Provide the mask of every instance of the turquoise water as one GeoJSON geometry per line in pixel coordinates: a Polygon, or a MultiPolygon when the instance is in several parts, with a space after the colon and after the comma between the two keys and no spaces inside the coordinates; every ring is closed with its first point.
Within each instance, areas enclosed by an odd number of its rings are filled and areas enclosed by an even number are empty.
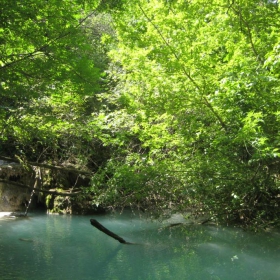
{"type": "Polygon", "coordinates": [[[260,279],[269,280],[280,279],[280,233],[263,233],[255,234],[243,231],[235,228],[208,226],[166,227],[166,223],[152,222],[130,213],[124,215],[84,216],[57,216],[31,213],[29,219],[0,220],[0,280],[17,279],[45,279],[52,280],[75,279],[79,280],[90,279],[134,279],[193,279],[236,279],[241,280],[260,279]],[[126,245],[122,244],[94,228],[89,222],[90,218],[96,219],[106,227],[128,241],[139,243],[139,245],[126,245]]]}

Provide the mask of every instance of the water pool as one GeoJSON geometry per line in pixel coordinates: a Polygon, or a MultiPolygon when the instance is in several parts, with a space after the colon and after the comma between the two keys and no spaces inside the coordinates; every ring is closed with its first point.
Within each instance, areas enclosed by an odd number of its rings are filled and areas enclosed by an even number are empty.
{"type": "Polygon", "coordinates": [[[168,227],[167,223],[155,222],[142,218],[129,212],[121,215],[87,216],[60,216],[31,213],[29,218],[5,219],[0,220],[0,280],[19,279],[53,280],[74,279],[80,280],[93,279],[116,279],[124,280],[149,279],[153,280],[158,279],[221,279],[225,280],[234,279],[262,279],[280,280],[280,232],[268,233],[257,233],[245,232],[236,228],[194,225],[173,227],[168,227]],[[90,223],[90,218],[96,219],[106,227],[128,241],[137,243],[140,245],[128,245],[122,244],[94,228],[90,223]]]}

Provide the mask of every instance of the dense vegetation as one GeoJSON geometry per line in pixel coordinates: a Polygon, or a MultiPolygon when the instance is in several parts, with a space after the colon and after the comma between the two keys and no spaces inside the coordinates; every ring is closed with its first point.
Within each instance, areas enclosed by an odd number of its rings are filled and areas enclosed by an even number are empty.
{"type": "Polygon", "coordinates": [[[14,1],[16,5],[10,5],[11,1],[6,0],[1,4],[0,43],[1,100],[0,109],[0,153],[7,156],[60,165],[70,164],[76,168],[94,172],[89,186],[83,188],[84,199],[91,199],[92,204],[114,207],[132,206],[159,212],[192,210],[197,214],[206,213],[217,220],[231,221],[258,227],[262,226],[279,225],[280,175],[280,136],[279,132],[280,120],[280,12],[277,1],[253,0],[205,0],[77,1],[64,1],[62,6],[58,1],[14,1]]]}

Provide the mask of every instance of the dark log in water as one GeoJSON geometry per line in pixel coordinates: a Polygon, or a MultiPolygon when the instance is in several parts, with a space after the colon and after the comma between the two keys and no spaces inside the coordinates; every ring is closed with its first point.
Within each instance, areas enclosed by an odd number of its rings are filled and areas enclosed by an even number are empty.
{"type": "Polygon", "coordinates": [[[19,238],[20,241],[29,242],[34,242],[34,240],[30,239],[23,238],[19,238]]]}
{"type": "Polygon", "coordinates": [[[102,225],[96,220],[94,219],[90,219],[90,223],[99,230],[111,237],[119,241],[120,243],[125,244],[134,244],[126,241],[122,238],[109,230],[102,225]]]}
{"type": "Polygon", "coordinates": [[[27,218],[27,215],[24,213],[19,213],[13,212],[9,214],[8,217],[14,217],[27,218]]]}

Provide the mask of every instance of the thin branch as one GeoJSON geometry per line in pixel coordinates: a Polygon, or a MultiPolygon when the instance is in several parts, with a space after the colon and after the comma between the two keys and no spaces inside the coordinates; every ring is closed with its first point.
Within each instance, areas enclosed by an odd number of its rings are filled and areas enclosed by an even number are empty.
{"type": "Polygon", "coordinates": [[[26,54],[21,58],[7,63],[0,67],[0,71],[1,70],[8,67],[12,66],[14,64],[18,63],[27,59],[31,57],[34,57],[35,56],[40,52],[47,46],[49,45],[45,45],[41,47],[30,53],[26,54]]]}
{"type": "MultiPolygon", "coordinates": [[[[150,22],[157,32],[166,46],[168,47],[175,58],[178,62],[180,62],[180,58],[177,54],[175,50],[168,42],[165,38],[160,30],[157,26],[157,25],[153,23],[152,19],[150,19],[143,9],[139,3],[138,5],[141,11],[147,20],[150,22]]],[[[227,126],[222,119],[218,114],[205,96],[202,96],[202,98],[205,104],[210,110],[218,120],[220,124],[223,128],[225,130],[227,130],[227,126]]],[[[181,68],[186,77],[187,77],[198,91],[202,92],[201,88],[200,87],[192,77],[190,74],[182,64],[181,67],[181,68]]]]}
{"type": "Polygon", "coordinates": [[[247,30],[247,33],[250,44],[254,54],[259,62],[263,62],[263,61],[260,56],[257,50],[256,49],[255,45],[253,41],[253,37],[252,34],[251,29],[248,23],[244,18],[241,11],[234,8],[233,2],[227,10],[232,9],[234,13],[238,16],[239,16],[240,21],[242,22],[247,30]]]}
{"type": "MultiPolygon", "coordinates": [[[[49,47],[52,44],[72,34],[72,30],[58,36],[54,38],[49,40],[47,43],[42,46],[38,48],[32,52],[25,54],[26,55],[21,54],[23,57],[19,59],[9,62],[0,67],[0,71],[5,68],[9,67],[20,62],[35,56],[39,54],[45,50],[45,48],[49,47]]],[[[95,13],[95,11],[93,11],[84,18],[75,26],[74,25],[74,29],[76,29],[82,25],[85,21],[95,13]]]]}
{"type": "MultiPolygon", "coordinates": [[[[81,174],[88,177],[92,176],[94,174],[91,172],[85,171],[69,168],[67,168],[59,166],[46,164],[34,162],[27,161],[26,163],[29,165],[34,166],[42,167],[47,169],[51,169],[63,171],[76,173],[81,174]]],[[[10,158],[2,156],[0,156],[0,160],[5,160],[3,161],[11,162],[20,163],[20,160],[15,158],[10,158]]]]}
{"type": "Polygon", "coordinates": [[[0,179],[0,183],[4,183],[9,185],[13,185],[17,187],[31,190],[33,192],[40,192],[48,194],[63,196],[76,196],[80,194],[80,192],[74,192],[76,193],[68,192],[61,192],[48,190],[44,190],[36,188],[36,186],[32,187],[29,186],[24,184],[18,183],[16,182],[3,179],[0,179]]]}

